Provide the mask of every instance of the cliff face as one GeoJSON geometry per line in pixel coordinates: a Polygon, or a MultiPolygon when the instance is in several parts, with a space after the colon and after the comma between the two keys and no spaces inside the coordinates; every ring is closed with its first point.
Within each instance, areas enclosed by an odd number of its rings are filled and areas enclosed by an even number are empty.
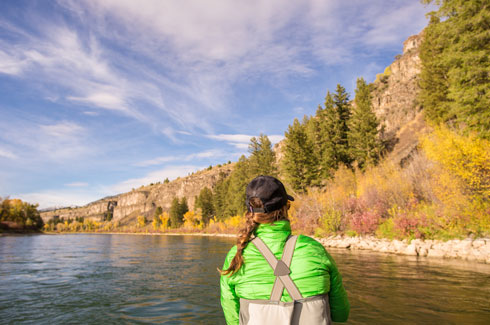
{"type": "Polygon", "coordinates": [[[186,197],[190,210],[194,209],[195,199],[203,187],[213,188],[220,178],[220,174],[229,175],[233,167],[233,163],[219,167],[215,167],[210,170],[200,171],[189,176],[177,179],[166,184],[157,184],[142,187],[133,191],[95,201],[83,207],[58,209],[41,213],[42,219],[46,222],[55,216],[66,219],[71,218],[82,217],[95,220],[101,220],[108,211],[112,211],[113,215],[113,220],[124,223],[139,215],[145,215],[148,219],[152,217],[155,210],[158,206],[162,207],[163,211],[169,211],[174,196],[179,198],[186,197]]]}
{"type": "Polygon", "coordinates": [[[372,105],[374,111],[384,128],[384,139],[396,142],[397,134],[400,130],[410,122],[414,120],[421,110],[421,106],[417,102],[417,96],[419,92],[419,88],[418,83],[421,65],[419,55],[420,45],[422,41],[422,32],[418,35],[414,35],[408,38],[404,43],[403,54],[398,56],[392,64],[386,69],[384,73],[379,75],[373,85],[373,94],[372,105]]]}
{"type": "Polygon", "coordinates": [[[383,140],[388,144],[388,159],[401,164],[405,162],[417,148],[419,136],[427,131],[428,127],[424,120],[422,108],[417,99],[420,88],[418,84],[421,67],[421,61],[419,56],[420,48],[423,38],[423,30],[420,34],[411,36],[404,42],[403,54],[398,56],[395,60],[376,80],[373,84],[373,98],[372,103],[374,111],[384,129],[382,136],[383,140]]]}

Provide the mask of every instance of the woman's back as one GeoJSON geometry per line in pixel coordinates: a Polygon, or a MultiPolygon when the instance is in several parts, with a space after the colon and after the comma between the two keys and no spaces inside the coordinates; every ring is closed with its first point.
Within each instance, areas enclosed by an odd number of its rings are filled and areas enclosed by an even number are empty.
{"type": "MultiPolygon", "coordinates": [[[[332,316],[333,321],[342,321],[348,317],[349,307],[346,294],[342,284],[340,275],[332,259],[321,244],[309,237],[300,235],[297,240],[290,268],[290,276],[304,298],[329,293],[332,316]]],[[[231,277],[225,276],[221,277],[222,304],[228,323],[237,322],[238,313],[236,307],[236,300],[242,298],[252,300],[266,300],[270,298],[275,278],[274,271],[259,251],[255,245],[249,243],[243,252],[244,262],[243,266],[231,277]]],[[[256,236],[263,240],[278,260],[281,258],[285,243],[291,233],[290,224],[288,220],[281,220],[270,224],[261,224],[256,231],[256,236]]],[[[225,261],[224,268],[225,270],[236,253],[236,245],[230,251],[225,261]]],[[[280,301],[287,302],[293,301],[285,289],[280,301]]]]}

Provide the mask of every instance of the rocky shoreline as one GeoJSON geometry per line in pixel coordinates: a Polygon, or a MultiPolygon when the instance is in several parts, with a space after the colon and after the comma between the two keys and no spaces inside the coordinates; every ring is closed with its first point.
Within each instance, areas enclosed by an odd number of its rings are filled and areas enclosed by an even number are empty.
{"type": "Polygon", "coordinates": [[[325,238],[314,238],[326,247],[343,248],[354,250],[366,250],[403,255],[443,258],[454,258],[483,263],[490,264],[490,238],[482,238],[474,239],[468,238],[463,240],[455,239],[446,241],[432,240],[424,240],[416,239],[411,241],[405,240],[397,240],[381,239],[369,236],[363,237],[350,237],[337,235],[325,238]]]}

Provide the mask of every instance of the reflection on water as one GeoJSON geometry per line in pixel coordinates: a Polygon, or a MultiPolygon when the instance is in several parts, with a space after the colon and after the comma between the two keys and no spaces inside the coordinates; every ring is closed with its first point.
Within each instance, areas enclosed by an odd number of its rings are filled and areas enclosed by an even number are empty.
{"type": "MultiPolygon", "coordinates": [[[[180,236],[83,235],[48,235],[0,237],[0,318],[2,323],[82,323],[87,324],[110,323],[157,323],[176,324],[187,323],[224,324],[219,302],[219,277],[215,267],[222,265],[225,255],[234,242],[232,238],[180,236]]],[[[490,266],[482,264],[424,259],[330,249],[343,275],[351,304],[350,324],[490,324],[490,266]]]]}

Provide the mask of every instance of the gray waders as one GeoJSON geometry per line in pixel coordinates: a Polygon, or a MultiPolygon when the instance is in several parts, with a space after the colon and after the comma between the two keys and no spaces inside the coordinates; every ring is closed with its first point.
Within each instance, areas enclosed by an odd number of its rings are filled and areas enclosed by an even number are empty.
{"type": "Polygon", "coordinates": [[[256,300],[240,299],[240,304],[239,323],[243,325],[280,325],[284,324],[305,325],[326,325],[331,324],[329,303],[327,294],[304,298],[290,277],[290,266],[296,243],[297,236],[290,236],[285,245],[281,260],[278,260],[267,246],[261,239],[257,237],[251,241],[258,249],[272,268],[276,277],[271,294],[270,300],[256,300]],[[291,302],[280,302],[285,287],[293,301],[291,302]]]}

